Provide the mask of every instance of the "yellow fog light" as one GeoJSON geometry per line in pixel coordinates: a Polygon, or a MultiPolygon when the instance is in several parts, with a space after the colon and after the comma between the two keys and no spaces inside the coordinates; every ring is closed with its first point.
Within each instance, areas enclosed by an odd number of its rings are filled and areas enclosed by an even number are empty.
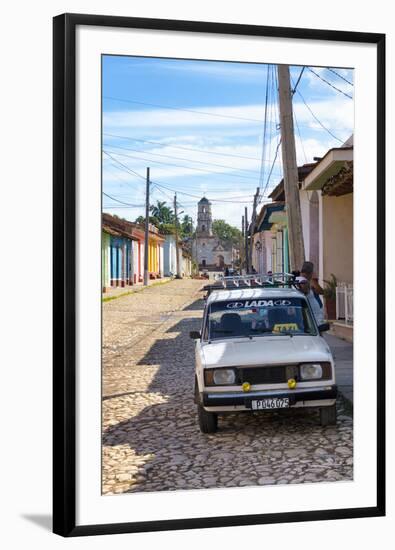
{"type": "Polygon", "coordinates": [[[242,384],[242,388],[244,392],[249,392],[251,388],[251,384],[249,382],[245,382],[242,384]]]}
{"type": "Polygon", "coordinates": [[[290,378],[289,380],[288,378],[287,384],[288,382],[288,387],[291,389],[295,389],[297,384],[296,380],[294,378],[290,378]]]}

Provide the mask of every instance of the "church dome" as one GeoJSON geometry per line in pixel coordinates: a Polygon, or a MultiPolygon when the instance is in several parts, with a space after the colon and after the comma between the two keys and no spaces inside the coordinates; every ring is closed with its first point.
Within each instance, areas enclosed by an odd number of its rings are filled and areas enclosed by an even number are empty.
{"type": "Polygon", "coordinates": [[[208,205],[209,201],[206,197],[204,197],[199,201],[199,205],[201,203],[207,203],[208,205]]]}

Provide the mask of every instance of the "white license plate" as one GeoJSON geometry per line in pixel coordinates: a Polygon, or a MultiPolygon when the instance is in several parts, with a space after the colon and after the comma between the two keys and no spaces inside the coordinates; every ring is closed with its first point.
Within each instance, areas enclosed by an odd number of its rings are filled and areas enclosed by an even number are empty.
{"type": "Polygon", "coordinates": [[[253,400],[251,404],[253,410],[257,410],[270,409],[289,408],[289,398],[266,398],[259,400],[253,400]]]}

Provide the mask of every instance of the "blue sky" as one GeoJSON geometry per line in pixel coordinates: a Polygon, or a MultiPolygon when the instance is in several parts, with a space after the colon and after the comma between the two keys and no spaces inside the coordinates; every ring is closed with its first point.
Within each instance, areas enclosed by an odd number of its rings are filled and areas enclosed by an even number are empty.
{"type": "MultiPolygon", "coordinates": [[[[274,163],[279,136],[275,67],[259,64],[110,56],[103,56],[103,67],[103,199],[104,211],[133,220],[144,212],[146,166],[150,167],[152,185],[151,204],[159,200],[171,204],[175,189],[181,209],[196,221],[196,202],[205,194],[212,202],[213,217],[224,219],[229,223],[239,226],[245,205],[251,214],[253,195],[259,185],[264,199],[282,177],[281,149],[274,163]],[[262,157],[265,132],[265,151],[262,157]]],[[[312,162],[314,156],[322,156],[329,148],[338,146],[350,136],[353,130],[353,100],[346,96],[352,96],[353,88],[346,80],[353,82],[353,70],[336,68],[337,74],[325,68],[305,68],[293,100],[294,114],[298,125],[295,129],[298,163],[312,162]],[[304,103],[308,104],[316,119],[304,103]]],[[[291,79],[295,85],[302,67],[291,67],[291,79]]]]}

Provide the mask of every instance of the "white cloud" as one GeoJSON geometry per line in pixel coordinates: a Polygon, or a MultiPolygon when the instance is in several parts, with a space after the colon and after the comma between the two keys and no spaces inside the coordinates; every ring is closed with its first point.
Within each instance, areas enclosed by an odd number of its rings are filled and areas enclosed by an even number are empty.
{"type": "Polygon", "coordinates": [[[103,124],[106,129],[132,127],[146,128],[162,126],[170,127],[219,126],[242,126],[254,124],[256,125],[263,124],[264,116],[264,107],[261,105],[235,105],[237,106],[199,107],[190,108],[192,112],[171,109],[159,108],[153,110],[147,109],[146,110],[136,109],[106,112],[103,115],[103,124]]]}
{"type": "MultiPolygon", "coordinates": [[[[104,143],[109,144],[107,148],[116,159],[144,177],[147,164],[151,167],[151,179],[170,187],[199,197],[205,194],[211,199],[220,198],[225,199],[237,195],[250,194],[249,212],[252,204],[252,196],[258,183],[262,142],[263,124],[229,118],[223,118],[165,109],[131,110],[104,113],[104,132],[158,142],[164,146],[104,136],[104,143]],[[239,178],[233,177],[239,169],[256,170],[256,179],[239,178]],[[250,159],[213,155],[209,152],[214,152],[253,157],[250,159]],[[140,152],[112,149],[111,144],[137,150],[140,152]],[[224,165],[226,168],[190,162],[191,160],[224,165]],[[174,148],[181,147],[202,149],[198,152],[174,148]],[[131,157],[119,156],[115,153],[131,155],[131,157]],[[169,166],[174,163],[185,167],[169,166]],[[155,160],[169,164],[158,164],[155,160]],[[200,172],[206,169],[211,172],[200,172]]],[[[300,99],[295,95],[294,109],[303,139],[303,149],[295,127],[295,135],[298,165],[303,164],[312,161],[314,156],[322,156],[329,148],[341,145],[319,126],[300,99]]],[[[353,103],[347,97],[337,96],[308,102],[309,106],[322,123],[342,141],[348,138],[353,128],[353,103]]],[[[110,161],[105,161],[104,180],[104,191],[133,204],[144,203],[144,182],[121,168],[112,166],[110,161]]],[[[206,112],[263,120],[264,116],[264,107],[260,105],[234,105],[236,106],[200,107],[206,112]]],[[[239,226],[244,204],[213,202],[213,216],[239,226]]],[[[183,209],[195,219],[197,210],[195,199],[179,193],[180,204],[187,203],[183,209]]],[[[265,185],[279,136],[272,136],[266,159],[265,185]]],[[[269,191],[281,180],[281,148],[270,182],[269,191]]],[[[117,209],[113,212],[131,219],[144,214],[143,209],[117,209]]],[[[171,201],[155,189],[152,199],[171,201]]],[[[254,177],[253,172],[240,172],[244,175],[254,177]]],[[[169,196],[173,191],[164,190],[169,196]]]]}
{"type": "MultiPolygon", "coordinates": [[[[180,60],[167,62],[160,61],[159,63],[151,64],[151,69],[156,72],[159,70],[168,74],[170,71],[176,73],[185,73],[189,76],[192,74],[221,80],[228,79],[234,80],[239,78],[241,82],[249,83],[254,82],[260,82],[265,83],[267,67],[266,65],[245,63],[207,61],[201,62],[197,60],[190,60],[186,61],[180,60]]],[[[135,64],[131,66],[135,69],[135,64]]]]}

